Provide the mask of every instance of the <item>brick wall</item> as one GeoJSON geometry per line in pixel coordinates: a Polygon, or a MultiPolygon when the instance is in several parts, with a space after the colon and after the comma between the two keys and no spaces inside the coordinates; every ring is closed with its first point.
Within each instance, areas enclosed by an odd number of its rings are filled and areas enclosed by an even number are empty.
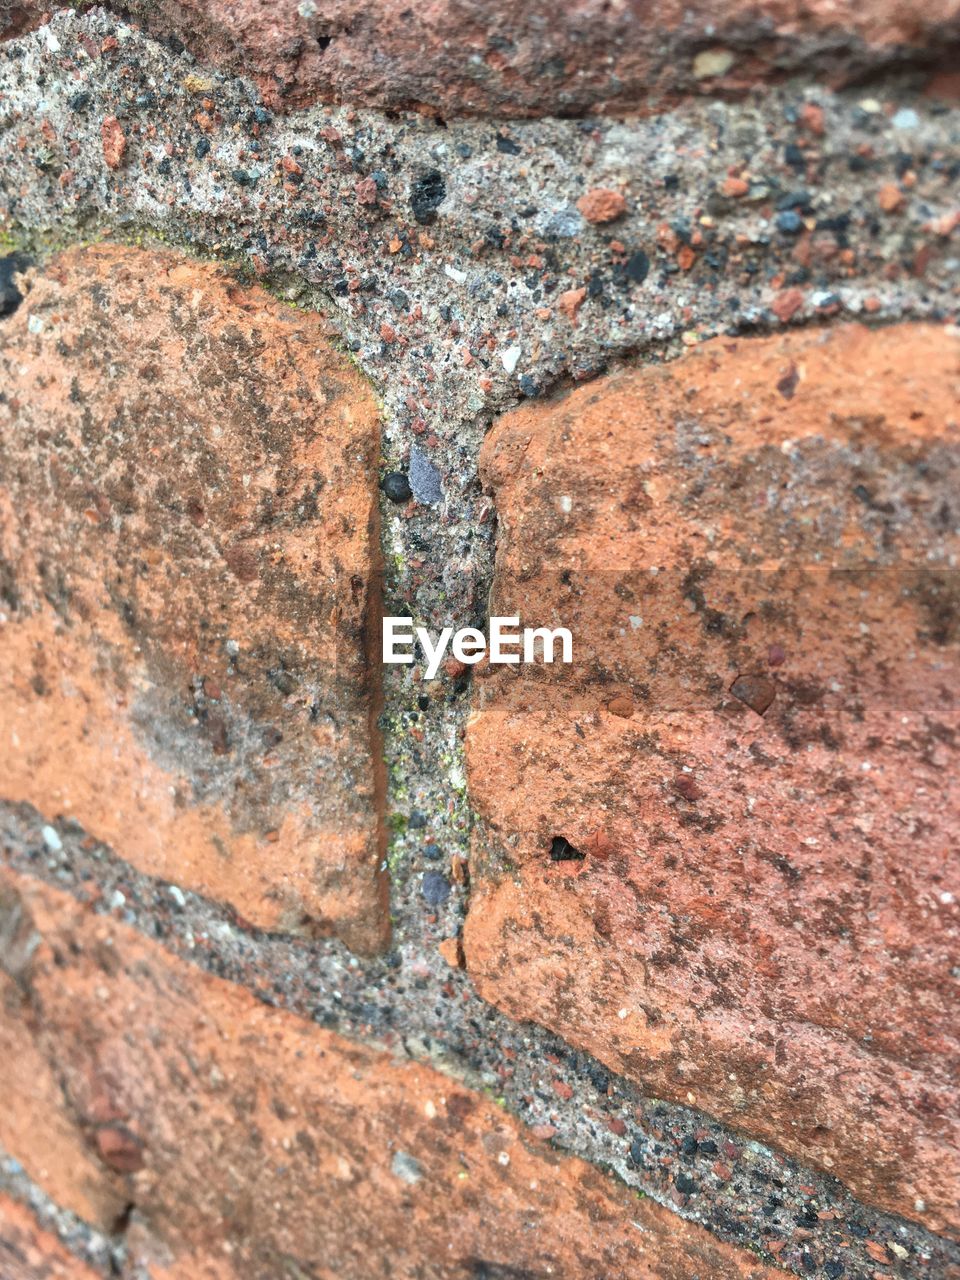
{"type": "Polygon", "coordinates": [[[567,6],[147,3],[52,12],[29,2],[0,7],[0,956],[0,1280],[121,1276],[128,1280],[561,1280],[959,1277],[957,1082],[960,450],[958,10],[941,5],[567,6]],[[409,616],[426,628],[484,626],[496,614],[573,632],[572,664],[392,666],[379,661],[382,616],[409,616]]]}

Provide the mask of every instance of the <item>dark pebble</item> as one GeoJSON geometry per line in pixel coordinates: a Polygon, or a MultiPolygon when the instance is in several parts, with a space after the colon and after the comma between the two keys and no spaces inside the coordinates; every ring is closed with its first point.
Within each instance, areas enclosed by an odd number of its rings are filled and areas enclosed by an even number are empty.
{"type": "Polygon", "coordinates": [[[211,151],[211,143],[205,138],[201,138],[196,144],[194,151],[197,158],[200,159],[204,158],[211,151]]]}
{"type": "Polygon", "coordinates": [[[396,503],[403,503],[409,501],[412,496],[412,490],[407,476],[404,472],[394,471],[386,474],[381,481],[381,489],[389,500],[396,503]]]}
{"type": "Polygon", "coordinates": [[[587,1070],[587,1074],[595,1089],[601,1094],[606,1095],[609,1089],[609,1075],[595,1065],[590,1065],[587,1070]]]}
{"type": "Polygon", "coordinates": [[[445,876],[435,871],[429,871],[424,874],[421,887],[421,893],[426,903],[432,907],[439,907],[446,903],[450,895],[451,887],[445,876]]]}
{"type": "Polygon", "coordinates": [[[786,145],[784,152],[784,162],[799,173],[803,173],[806,168],[806,161],[802,150],[796,143],[790,143],[786,145]]]}
{"type": "Polygon", "coordinates": [[[699,1148],[696,1138],[691,1135],[687,1135],[682,1139],[681,1146],[681,1151],[688,1156],[692,1156],[696,1154],[699,1148]]]}
{"type": "Polygon", "coordinates": [[[626,265],[626,273],[629,280],[634,283],[642,283],[647,277],[650,265],[648,255],[642,250],[637,250],[631,256],[626,265]]]}
{"type": "Polygon", "coordinates": [[[427,826],[427,816],[421,811],[415,809],[409,814],[408,825],[411,829],[418,829],[427,826]]]}
{"type": "Polygon", "coordinates": [[[232,177],[238,185],[245,186],[255,186],[256,178],[247,171],[242,169],[234,169],[232,172],[232,177]]]}
{"type": "Polygon", "coordinates": [[[422,174],[411,184],[410,197],[410,205],[415,218],[419,223],[428,224],[435,220],[436,210],[446,196],[445,180],[440,170],[432,169],[422,174]]]}
{"type": "Polygon", "coordinates": [[[674,1184],[679,1191],[684,1194],[694,1194],[697,1190],[697,1184],[694,1179],[682,1171],[678,1171],[674,1179],[674,1184]]]}
{"type": "Polygon", "coordinates": [[[521,153],[521,147],[511,138],[499,134],[496,139],[496,146],[498,151],[505,154],[518,155],[521,153]]]}
{"type": "Polygon", "coordinates": [[[845,1269],[843,1263],[835,1259],[826,1261],[823,1269],[825,1275],[831,1278],[829,1280],[837,1280],[844,1275],[845,1269]]]}
{"type": "Polygon", "coordinates": [[[423,851],[424,857],[433,860],[439,860],[442,856],[442,851],[440,847],[433,843],[429,843],[424,846],[423,851]]]}
{"type": "Polygon", "coordinates": [[[636,1166],[641,1166],[643,1161],[644,1147],[641,1139],[637,1138],[631,1141],[629,1152],[630,1158],[636,1166]]]}
{"type": "Polygon", "coordinates": [[[794,210],[808,211],[811,206],[811,196],[808,190],[797,190],[785,193],[776,200],[776,207],[777,211],[794,210]]]}
{"type": "Polygon", "coordinates": [[[781,233],[789,235],[795,235],[800,233],[803,228],[803,221],[801,216],[794,211],[788,210],[778,214],[776,221],[777,228],[781,233]]]}

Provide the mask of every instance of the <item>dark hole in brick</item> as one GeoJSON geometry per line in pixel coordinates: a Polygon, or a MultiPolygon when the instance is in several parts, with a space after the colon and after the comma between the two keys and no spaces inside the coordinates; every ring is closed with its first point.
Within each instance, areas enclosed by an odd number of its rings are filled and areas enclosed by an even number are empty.
{"type": "Polygon", "coordinates": [[[551,842],[550,859],[555,862],[568,861],[584,861],[585,854],[573,846],[565,837],[555,836],[551,842]]]}
{"type": "Polygon", "coordinates": [[[773,681],[762,675],[745,674],[739,676],[729,688],[734,697],[749,707],[759,715],[763,715],[773,702],[776,695],[776,687],[773,681]]]}
{"type": "Polygon", "coordinates": [[[24,271],[30,263],[30,259],[26,255],[19,253],[14,253],[0,257],[0,318],[12,315],[23,300],[23,296],[14,281],[14,275],[18,272],[24,271]]]}

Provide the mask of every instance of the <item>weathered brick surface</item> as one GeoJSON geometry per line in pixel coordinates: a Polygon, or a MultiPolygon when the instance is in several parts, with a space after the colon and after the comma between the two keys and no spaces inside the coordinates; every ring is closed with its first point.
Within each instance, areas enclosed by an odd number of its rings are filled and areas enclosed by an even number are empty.
{"type": "MultiPolygon", "coordinates": [[[[780,0],[759,5],[737,0],[719,7],[705,1],[653,5],[647,0],[579,0],[574,4],[548,7],[536,0],[492,8],[485,0],[448,0],[418,7],[401,0],[277,0],[133,0],[121,7],[155,34],[180,40],[197,55],[226,70],[255,79],[270,104],[288,108],[319,100],[389,108],[426,106],[449,116],[492,111],[505,115],[568,114],[655,105],[703,88],[741,93],[761,81],[802,69],[843,81],[897,58],[944,60],[958,34],[958,0],[934,0],[926,4],[879,0],[857,5],[850,0],[811,4],[780,0]]],[[[37,20],[50,6],[31,0],[6,10],[10,34],[37,20]]]]}
{"type": "Polygon", "coordinates": [[[708,344],[669,366],[621,372],[551,404],[522,408],[498,422],[484,445],[482,469],[502,521],[491,612],[573,629],[576,665],[525,674],[479,667],[467,744],[471,794],[484,819],[464,940],[467,967],[481,993],[515,1017],[541,1022],[661,1096],[690,1101],[844,1179],[860,1195],[937,1227],[957,1228],[957,1031],[950,970],[957,960],[956,850],[960,828],[957,491],[960,474],[957,337],[931,325],[872,331],[853,325],[827,333],[708,344]]]}
{"type": "Polygon", "coordinates": [[[57,1238],[40,1227],[28,1209],[4,1194],[0,1194],[0,1275],[6,1280],[96,1280],[96,1273],[66,1250],[57,1238]]]}
{"type": "Polygon", "coordinates": [[[0,1063],[2,1067],[3,1106],[0,1110],[0,1147],[15,1154],[31,1178],[59,1204],[102,1229],[111,1230],[125,1206],[122,1190],[99,1163],[81,1136],[68,1111],[56,1074],[56,1065],[45,1058],[34,1042],[29,1009],[22,990],[5,974],[0,974],[0,1063]]]}
{"type": "Polygon", "coordinates": [[[223,899],[257,925],[338,934],[360,951],[376,949],[385,936],[377,794],[376,669],[367,662],[377,544],[376,503],[377,412],[374,397],[356,372],[330,345],[321,319],[279,305],[261,290],[240,288],[224,272],[167,253],[100,246],[64,253],[39,275],[0,338],[0,551],[2,570],[0,789],[6,799],[32,802],[48,815],[75,819],[141,869],[223,899]]]}
{"type": "Polygon", "coordinates": [[[256,1001],[250,993],[177,960],[132,930],[33,880],[7,878],[6,901],[16,897],[37,938],[20,978],[30,1003],[37,1046],[57,1066],[76,1124],[124,1177],[133,1209],[129,1240],[131,1273],[155,1276],[269,1277],[309,1275],[321,1280],[366,1280],[375,1275],[449,1278],[499,1274],[533,1275],[773,1280],[774,1271],[603,1177],[581,1161],[561,1156],[530,1137],[491,1101],[427,1067],[401,1062],[256,1001]]]}

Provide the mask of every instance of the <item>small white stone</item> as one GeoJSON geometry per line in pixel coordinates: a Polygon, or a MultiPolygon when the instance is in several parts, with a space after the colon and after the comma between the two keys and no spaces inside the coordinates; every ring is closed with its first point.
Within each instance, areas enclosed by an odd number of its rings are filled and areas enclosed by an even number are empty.
{"type": "Polygon", "coordinates": [[[62,850],[63,846],[59,835],[55,828],[46,824],[42,829],[41,834],[45,845],[50,852],[58,852],[62,850]]]}
{"type": "Polygon", "coordinates": [[[630,625],[632,630],[637,630],[641,628],[643,623],[642,617],[635,615],[630,615],[629,618],[630,625]]]}
{"type": "Polygon", "coordinates": [[[36,335],[40,334],[44,329],[45,323],[42,317],[38,315],[30,315],[28,322],[28,329],[31,334],[36,335]]]}
{"type": "Polygon", "coordinates": [[[417,1160],[407,1152],[397,1151],[393,1158],[391,1165],[391,1171],[397,1178],[409,1185],[415,1185],[423,1178],[422,1168],[417,1160]]]}
{"type": "Polygon", "coordinates": [[[723,48],[715,48],[700,52],[695,58],[693,64],[693,74],[696,79],[703,79],[712,78],[724,75],[730,70],[735,61],[735,55],[730,50],[723,48]]]}
{"type": "Polygon", "coordinates": [[[444,271],[447,277],[460,284],[466,283],[467,278],[467,273],[448,264],[445,264],[444,271]]]}
{"type": "Polygon", "coordinates": [[[505,371],[509,374],[513,374],[522,353],[521,346],[512,346],[501,353],[501,361],[505,371]]]}
{"type": "Polygon", "coordinates": [[[901,108],[895,114],[892,119],[892,123],[893,127],[901,130],[911,130],[916,128],[919,124],[919,117],[916,111],[910,108],[901,108]]]}
{"type": "Polygon", "coordinates": [[[941,904],[946,906],[954,904],[955,899],[954,894],[950,892],[944,892],[939,895],[939,900],[941,904]]]}

